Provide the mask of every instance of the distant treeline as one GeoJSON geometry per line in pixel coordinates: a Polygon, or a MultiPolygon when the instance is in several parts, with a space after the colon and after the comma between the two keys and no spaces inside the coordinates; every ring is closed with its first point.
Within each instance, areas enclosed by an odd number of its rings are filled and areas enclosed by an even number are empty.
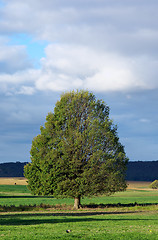
{"type": "Polygon", "coordinates": [[[24,166],[28,163],[26,162],[10,162],[8,163],[1,163],[0,166],[0,177],[23,177],[24,175],[24,166]]]}
{"type": "MultiPolygon", "coordinates": [[[[158,179],[158,161],[135,161],[133,162],[129,162],[128,165],[127,171],[127,175],[126,179],[130,181],[153,181],[157,179],[158,179]]],[[[7,163],[1,163],[0,166],[0,177],[24,177],[23,173],[24,166],[28,163],[26,162],[22,162],[24,163],[19,162],[13,163],[14,162],[11,162],[7,163]]]]}
{"type": "Polygon", "coordinates": [[[127,173],[127,180],[132,181],[153,181],[157,179],[158,179],[158,161],[137,161],[133,162],[129,162],[128,164],[127,173]]]}

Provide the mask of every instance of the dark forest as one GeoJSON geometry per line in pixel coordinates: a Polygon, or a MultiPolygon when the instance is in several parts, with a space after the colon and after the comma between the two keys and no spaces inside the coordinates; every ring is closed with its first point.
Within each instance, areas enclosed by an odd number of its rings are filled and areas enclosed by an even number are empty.
{"type": "MultiPolygon", "coordinates": [[[[158,179],[158,161],[136,161],[132,162],[129,162],[128,165],[127,171],[126,180],[131,181],[153,181],[157,179],[158,179]]],[[[24,177],[23,172],[24,166],[28,163],[26,162],[10,162],[8,163],[1,163],[0,166],[0,177],[24,177]]]]}

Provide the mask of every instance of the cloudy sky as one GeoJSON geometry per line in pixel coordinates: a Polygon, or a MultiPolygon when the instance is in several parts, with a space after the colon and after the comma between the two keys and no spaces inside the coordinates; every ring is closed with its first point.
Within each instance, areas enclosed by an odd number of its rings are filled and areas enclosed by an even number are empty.
{"type": "Polygon", "coordinates": [[[118,134],[130,160],[158,160],[158,154],[158,59],[158,0],[46,0],[0,0],[0,118],[1,122],[0,129],[0,162],[30,161],[29,153],[33,137],[40,133],[40,125],[44,124],[47,113],[53,110],[56,102],[60,97],[61,93],[74,89],[85,89],[93,92],[97,98],[102,99],[111,107],[110,116],[118,126],[118,134]]]}

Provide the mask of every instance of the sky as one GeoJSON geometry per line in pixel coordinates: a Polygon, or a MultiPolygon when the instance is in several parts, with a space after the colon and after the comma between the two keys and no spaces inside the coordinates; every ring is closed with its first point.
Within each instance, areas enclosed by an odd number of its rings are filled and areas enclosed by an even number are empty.
{"type": "Polygon", "coordinates": [[[17,161],[24,162],[30,161],[30,151],[33,138],[40,133],[40,126],[44,124],[48,112],[53,112],[55,104],[63,92],[79,89],[83,89],[93,92],[97,99],[103,99],[110,108],[110,117],[118,127],[118,134],[121,143],[125,146],[125,150],[130,161],[149,161],[158,160],[158,42],[158,0],[152,0],[57,0],[0,0],[0,123],[0,163],[17,161]]]}

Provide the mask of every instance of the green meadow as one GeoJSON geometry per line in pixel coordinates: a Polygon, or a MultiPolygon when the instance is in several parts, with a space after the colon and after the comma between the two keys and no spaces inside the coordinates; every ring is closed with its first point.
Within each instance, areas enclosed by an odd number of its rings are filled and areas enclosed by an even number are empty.
{"type": "MultiPolygon", "coordinates": [[[[0,205],[16,205],[14,206],[34,204],[38,205],[42,203],[47,204],[53,205],[60,204],[73,205],[73,199],[57,199],[50,196],[35,196],[31,195],[30,191],[28,190],[26,185],[0,185],[0,205]]],[[[144,189],[144,187],[138,187],[140,188],[132,189],[127,189],[127,191],[123,192],[115,193],[114,195],[110,196],[101,196],[89,198],[86,197],[81,199],[81,203],[84,205],[91,204],[119,204],[117,203],[126,204],[135,203],[135,202],[139,204],[150,204],[158,203],[158,190],[144,189]]]]}
{"type": "Polygon", "coordinates": [[[124,239],[143,240],[147,239],[154,240],[158,239],[158,218],[156,213],[126,213],[94,213],[96,214],[78,212],[77,214],[71,213],[30,213],[18,213],[14,214],[6,213],[1,215],[0,224],[0,239],[33,239],[90,239],[124,239]],[[69,233],[65,232],[70,229],[69,233]]]}
{"type": "Polygon", "coordinates": [[[154,240],[158,239],[158,191],[149,189],[147,185],[135,183],[135,186],[131,188],[129,187],[126,192],[118,193],[108,197],[106,196],[101,196],[90,198],[83,198],[82,200],[83,208],[79,210],[73,210],[73,199],[57,199],[50,197],[36,196],[32,196],[25,185],[0,185],[0,239],[4,240],[11,239],[27,239],[31,240],[36,239],[105,239],[110,240],[115,239],[131,239],[135,240],[146,239],[154,240]],[[22,206],[30,206],[35,206],[32,208],[22,208],[22,206]]]}

